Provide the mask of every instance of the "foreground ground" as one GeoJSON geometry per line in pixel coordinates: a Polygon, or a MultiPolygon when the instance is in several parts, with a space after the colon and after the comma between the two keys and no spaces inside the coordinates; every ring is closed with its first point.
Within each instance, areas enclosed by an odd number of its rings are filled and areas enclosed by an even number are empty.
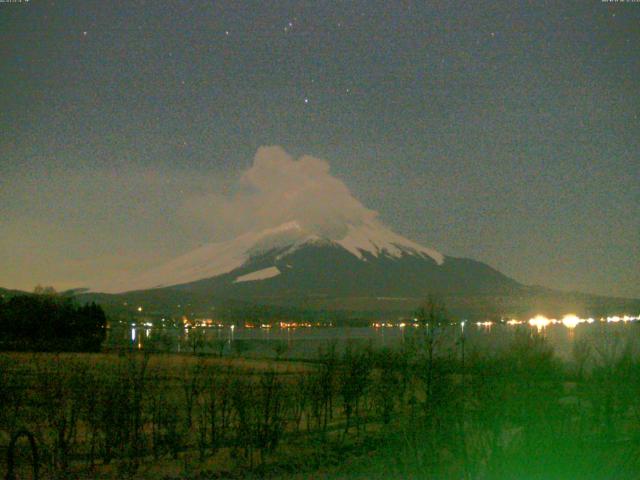
{"type": "Polygon", "coordinates": [[[575,344],[572,362],[559,363],[541,335],[526,331],[514,336],[512,346],[502,353],[464,352],[462,343],[453,351],[438,351],[437,332],[429,332],[401,350],[378,350],[352,345],[340,356],[329,346],[311,363],[122,352],[118,354],[4,354],[0,356],[0,475],[11,469],[8,459],[10,439],[19,431],[27,432],[16,443],[13,471],[21,478],[32,478],[33,463],[27,436],[32,435],[37,449],[40,478],[92,478],[183,479],[236,478],[541,478],[636,478],[640,467],[640,363],[626,346],[612,339],[575,344]]]}

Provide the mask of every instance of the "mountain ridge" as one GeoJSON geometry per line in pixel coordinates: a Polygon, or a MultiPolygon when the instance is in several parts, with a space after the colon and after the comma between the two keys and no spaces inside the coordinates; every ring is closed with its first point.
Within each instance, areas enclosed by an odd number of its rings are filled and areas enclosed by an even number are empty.
{"type": "Polygon", "coordinates": [[[346,224],[346,232],[337,238],[307,230],[296,221],[286,222],[276,227],[254,232],[248,232],[231,240],[207,244],[171,260],[132,279],[128,279],[106,288],[93,290],[112,293],[167,287],[189,283],[222,275],[242,266],[263,253],[277,248],[286,247],[280,255],[286,255],[305,245],[311,244],[318,245],[331,244],[339,246],[360,260],[367,261],[369,256],[389,255],[396,258],[404,254],[408,254],[431,258],[438,264],[443,264],[445,256],[434,250],[420,245],[393,232],[377,220],[369,220],[358,225],[346,224]]]}
{"type": "Polygon", "coordinates": [[[562,292],[523,284],[478,260],[447,256],[402,237],[374,219],[355,225],[346,224],[339,234],[326,235],[321,231],[306,228],[298,221],[286,222],[274,228],[246,233],[228,241],[208,244],[170,261],[114,289],[116,293],[93,292],[81,294],[81,298],[92,299],[117,306],[143,304],[164,312],[190,311],[205,314],[220,308],[229,308],[248,313],[257,305],[296,315],[306,311],[325,312],[344,312],[347,317],[358,312],[364,315],[402,315],[412,312],[429,294],[443,297],[454,316],[471,318],[494,318],[540,314],[560,316],[570,312],[593,316],[640,311],[640,300],[562,292]]]}

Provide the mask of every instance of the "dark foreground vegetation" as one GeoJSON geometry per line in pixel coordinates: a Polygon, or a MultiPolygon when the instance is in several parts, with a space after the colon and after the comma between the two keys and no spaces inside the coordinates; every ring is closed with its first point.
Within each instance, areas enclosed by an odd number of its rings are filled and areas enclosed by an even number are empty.
{"type": "Polygon", "coordinates": [[[0,296],[0,350],[35,351],[60,351],[95,352],[99,351],[106,334],[106,317],[101,307],[95,304],[78,305],[71,296],[58,295],[51,289],[43,289],[34,294],[16,295],[6,300],[0,296]]]}
{"type": "Polygon", "coordinates": [[[0,467],[3,478],[9,469],[22,478],[31,478],[33,465],[38,465],[40,478],[301,478],[566,479],[633,479],[640,471],[640,363],[617,338],[598,337],[591,343],[577,342],[572,362],[560,363],[543,338],[527,329],[517,332],[510,347],[499,352],[464,352],[463,337],[455,351],[439,351],[438,329],[425,326],[417,340],[398,350],[374,350],[364,345],[350,345],[340,354],[329,344],[314,363],[211,358],[192,355],[168,355],[125,352],[118,354],[48,354],[8,353],[0,356],[0,467]],[[10,465],[7,459],[10,441],[20,432],[10,465]],[[33,459],[30,436],[37,451],[37,461],[33,459]]]}

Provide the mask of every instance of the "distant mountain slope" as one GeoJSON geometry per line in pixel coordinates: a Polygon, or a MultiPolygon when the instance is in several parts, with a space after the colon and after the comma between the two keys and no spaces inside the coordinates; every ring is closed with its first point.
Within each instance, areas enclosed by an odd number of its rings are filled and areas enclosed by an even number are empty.
{"type": "Polygon", "coordinates": [[[404,252],[397,257],[384,253],[377,256],[369,252],[362,252],[360,259],[338,244],[332,242],[316,241],[303,244],[294,249],[286,247],[272,250],[251,258],[240,267],[222,275],[176,286],[175,289],[208,292],[228,298],[241,298],[262,299],[292,297],[347,297],[362,296],[407,297],[423,296],[429,293],[450,294],[511,293],[520,289],[521,285],[481,262],[444,256],[442,264],[438,264],[433,258],[404,252]],[[251,274],[275,268],[280,273],[249,281],[245,281],[251,274]]]}
{"type": "Polygon", "coordinates": [[[356,226],[347,225],[343,236],[334,239],[303,230],[298,222],[292,221],[278,227],[255,233],[251,232],[229,241],[206,245],[114,287],[114,290],[128,291],[154,288],[175,287],[181,290],[208,291],[214,295],[235,298],[265,298],[289,296],[355,296],[363,295],[390,296],[408,296],[423,295],[428,292],[447,293],[493,293],[510,291],[519,288],[519,284],[486,265],[472,260],[447,257],[432,249],[426,248],[393,232],[376,220],[356,226]]]}
{"type": "Polygon", "coordinates": [[[444,261],[444,256],[432,249],[426,248],[395,233],[377,221],[373,220],[356,226],[346,224],[343,234],[335,238],[304,230],[297,221],[288,222],[277,227],[257,232],[250,232],[228,241],[208,244],[134,278],[129,279],[101,290],[117,292],[155,288],[191,283],[199,280],[213,278],[252,265],[258,261],[265,263],[265,268],[274,267],[276,263],[300,249],[311,246],[322,246],[339,248],[354,261],[365,262],[383,257],[398,259],[409,256],[419,260],[429,259],[433,263],[440,266],[444,261]]]}
{"type": "Polygon", "coordinates": [[[250,232],[228,241],[206,245],[132,279],[128,279],[108,289],[120,293],[111,295],[94,292],[83,296],[116,305],[144,303],[160,311],[183,311],[187,306],[191,311],[210,312],[216,308],[251,309],[250,305],[263,305],[290,309],[289,313],[311,310],[400,314],[410,312],[430,293],[444,297],[454,315],[475,318],[525,315],[542,312],[557,316],[569,312],[599,314],[640,311],[640,301],[561,292],[523,285],[485,264],[471,259],[448,257],[396,234],[375,219],[358,225],[345,225],[339,234],[305,230],[296,220],[259,232],[250,232]]]}
{"type": "Polygon", "coordinates": [[[17,295],[24,295],[29,293],[21,290],[9,289],[1,288],[0,286],[0,298],[2,298],[7,299],[17,295]]]}

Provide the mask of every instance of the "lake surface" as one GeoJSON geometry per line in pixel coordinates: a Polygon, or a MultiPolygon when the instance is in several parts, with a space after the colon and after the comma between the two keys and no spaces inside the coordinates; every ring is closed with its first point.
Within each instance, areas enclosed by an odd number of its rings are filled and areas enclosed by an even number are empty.
{"type": "MultiPolygon", "coordinates": [[[[230,355],[238,354],[249,357],[272,357],[308,359],[317,357],[319,351],[328,349],[332,344],[340,353],[349,343],[363,346],[399,348],[417,339],[423,329],[410,324],[404,327],[395,326],[367,327],[312,327],[282,328],[278,326],[267,328],[251,328],[223,326],[186,328],[142,326],[127,327],[119,326],[110,329],[106,345],[111,348],[156,349],[175,352],[194,351],[230,355]]],[[[626,347],[636,354],[640,353],[640,321],[616,322],[596,321],[590,324],[581,323],[571,329],[560,323],[540,328],[528,324],[514,325],[499,323],[491,325],[455,325],[444,327],[439,331],[439,354],[447,356],[456,356],[460,354],[463,335],[466,352],[481,351],[498,351],[508,346],[518,333],[538,333],[546,338],[558,357],[570,361],[575,342],[588,342],[599,355],[619,355],[626,347]]]]}

